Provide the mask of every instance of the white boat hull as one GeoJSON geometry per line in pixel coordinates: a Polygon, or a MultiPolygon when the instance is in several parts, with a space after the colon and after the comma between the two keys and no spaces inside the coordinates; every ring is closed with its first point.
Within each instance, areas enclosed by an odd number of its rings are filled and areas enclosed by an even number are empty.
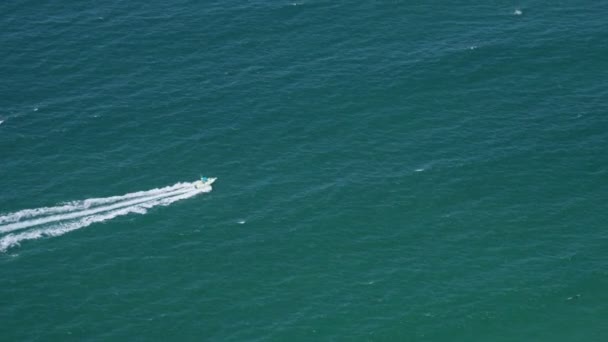
{"type": "Polygon", "coordinates": [[[204,182],[201,180],[194,182],[194,187],[197,189],[203,188],[204,187],[209,186],[213,183],[214,183],[217,178],[209,178],[204,182]]]}

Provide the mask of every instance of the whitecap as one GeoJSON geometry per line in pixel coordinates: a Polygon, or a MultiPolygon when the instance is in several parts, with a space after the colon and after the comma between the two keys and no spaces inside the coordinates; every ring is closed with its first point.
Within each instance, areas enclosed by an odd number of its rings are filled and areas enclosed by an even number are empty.
{"type": "Polygon", "coordinates": [[[514,15],[518,16],[523,14],[522,10],[518,9],[515,9],[513,13],[514,15]]]}

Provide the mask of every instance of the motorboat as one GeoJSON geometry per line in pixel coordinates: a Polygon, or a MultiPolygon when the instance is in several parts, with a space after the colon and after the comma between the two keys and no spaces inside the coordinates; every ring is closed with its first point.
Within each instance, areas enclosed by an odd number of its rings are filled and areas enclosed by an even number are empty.
{"type": "Polygon", "coordinates": [[[194,186],[196,189],[200,189],[209,186],[216,181],[217,178],[208,177],[200,176],[202,177],[198,180],[194,182],[194,186]]]}

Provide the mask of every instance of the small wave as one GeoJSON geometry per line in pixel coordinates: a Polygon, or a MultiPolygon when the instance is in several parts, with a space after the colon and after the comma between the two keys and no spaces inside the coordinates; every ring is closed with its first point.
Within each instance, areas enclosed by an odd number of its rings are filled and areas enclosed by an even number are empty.
{"type": "Polygon", "coordinates": [[[513,15],[519,16],[523,14],[522,10],[519,9],[515,9],[513,13],[513,15]]]}

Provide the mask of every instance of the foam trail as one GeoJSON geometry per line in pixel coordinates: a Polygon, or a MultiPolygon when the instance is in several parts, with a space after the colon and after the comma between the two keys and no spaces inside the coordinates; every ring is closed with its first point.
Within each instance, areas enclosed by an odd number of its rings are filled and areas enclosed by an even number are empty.
{"type": "Polygon", "coordinates": [[[44,237],[56,237],[78,229],[86,227],[94,223],[101,222],[132,213],[145,214],[148,209],[157,206],[166,206],[177,201],[189,198],[205,192],[209,192],[213,189],[209,186],[199,189],[194,189],[168,197],[160,197],[156,199],[142,202],[118,209],[105,212],[98,214],[81,217],[77,220],[65,223],[58,223],[49,227],[41,228],[25,232],[5,235],[0,240],[0,252],[4,252],[11,247],[20,245],[21,241],[38,239],[44,237]]]}
{"type": "Polygon", "coordinates": [[[43,217],[41,218],[18,222],[0,226],[0,233],[6,233],[39,225],[60,221],[70,220],[84,216],[88,216],[102,212],[113,210],[118,208],[130,206],[149,201],[180,194],[186,192],[192,191],[192,188],[187,188],[185,189],[180,189],[152,196],[139,197],[134,199],[118,202],[104,206],[100,206],[85,210],[78,211],[57,215],[43,217]]]}
{"type": "Polygon", "coordinates": [[[51,207],[46,207],[34,209],[27,209],[0,216],[0,224],[9,223],[42,216],[65,213],[82,210],[101,205],[108,204],[129,199],[167,193],[179,189],[191,188],[194,183],[177,183],[173,185],[161,188],[157,188],[150,190],[131,193],[119,196],[115,196],[103,198],[95,198],[78,201],[69,202],[63,205],[51,207]]]}

